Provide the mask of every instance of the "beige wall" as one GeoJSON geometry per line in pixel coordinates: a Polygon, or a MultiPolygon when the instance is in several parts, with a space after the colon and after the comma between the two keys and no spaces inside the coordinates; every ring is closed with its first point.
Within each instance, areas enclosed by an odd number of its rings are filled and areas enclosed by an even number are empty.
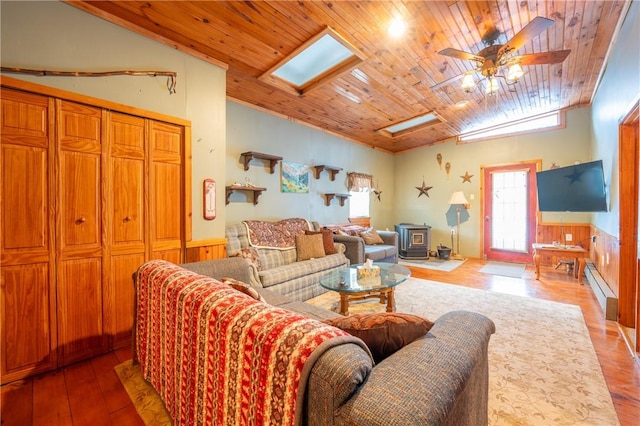
{"type": "Polygon", "coordinates": [[[593,102],[591,121],[592,125],[592,144],[595,158],[603,159],[605,171],[605,177],[610,179],[609,192],[610,197],[609,212],[594,214],[593,223],[600,229],[619,239],[620,211],[619,207],[618,166],[619,162],[618,153],[619,123],[631,110],[640,97],[640,5],[636,0],[631,5],[611,52],[608,65],[593,102]]]}
{"type": "Polygon", "coordinates": [[[373,225],[381,229],[393,228],[394,190],[394,171],[392,155],[330,135],[324,132],[232,102],[227,102],[227,183],[244,182],[247,177],[255,185],[268,188],[259,199],[259,204],[254,206],[243,196],[234,194],[231,202],[227,207],[227,223],[236,223],[246,219],[276,219],[290,216],[307,218],[323,224],[347,222],[349,212],[348,202],[342,207],[335,199],[326,207],[322,193],[347,193],[346,172],[360,172],[374,175],[374,183],[382,190],[381,201],[371,195],[371,213],[373,225]],[[309,193],[300,194],[282,193],[280,189],[281,166],[278,165],[274,174],[270,174],[263,161],[253,160],[248,171],[244,171],[243,165],[239,162],[240,152],[254,151],[281,156],[286,161],[310,165],[328,165],[343,168],[332,182],[327,172],[322,172],[317,181],[310,172],[309,193]]]}
{"type": "MultiPolygon", "coordinates": [[[[445,216],[449,208],[448,200],[454,191],[463,191],[470,203],[469,220],[460,226],[461,253],[465,256],[481,257],[481,184],[480,167],[489,166],[528,160],[542,160],[542,169],[548,169],[554,162],[559,166],[566,166],[578,161],[584,162],[592,159],[590,148],[590,110],[586,108],[567,111],[566,128],[563,129],[465,144],[449,142],[404,153],[395,157],[395,202],[394,221],[398,223],[405,222],[432,225],[432,250],[439,244],[451,246],[451,230],[445,216]],[[416,188],[422,186],[423,176],[426,186],[432,186],[428,198],[423,195],[418,197],[419,192],[416,188]],[[463,182],[461,177],[467,172],[473,176],[470,182],[463,182]],[[444,166],[448,161],[451,165],[451,175],[447,176],[444,166]],[[437,153],[442,154],[442,169],[437,162],[437,153]],[[470,200],[471,195],[476,199],[470,200]]],[[[564,222],[583,223],[591,221],[589,214],[565,213],[561,216],[564,222]]],[[[543,222],[560,222],[560,216],[556,214],[543,214],[543,222]]]]}
{"type": "MultiPolygon", "coordinates": [[[[1,31],[0,58],[3,66],[27,68],[40,70],[80,71],[151,70],[174,71],[178,73],[177,94],[169,95],[164,77],[143,77],[125,76],[103,77],[42,77],[13,74],[7,75],[40,84],[190,120],[192,124],[193,168],[193,237],[197,239],[220,237],[224,234],[225,212],[223,208],[218,208],[218,219],[206,222],[202,217],[202,180],[206,177],[214,178],[218,182],[225,182],[226,119],[225,112],[226,71],[222,69],[136,34],[60,2],[11,2],[1,1],[0,5],[1,17],[1,31]]],[[[218,191],[217,206],[224,206],[224,191],[218,191]]]]}

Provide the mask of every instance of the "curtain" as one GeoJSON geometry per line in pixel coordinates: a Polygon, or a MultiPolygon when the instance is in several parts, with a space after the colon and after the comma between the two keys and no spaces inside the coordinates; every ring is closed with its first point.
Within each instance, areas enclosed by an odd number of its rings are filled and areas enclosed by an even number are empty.
{"type": "Polygon", "coordinates": [[[348,188],[349,192],[370,192],[373,188],[373,176],[366,174],[353,172],[347,173],[348,179],[348,188]]]}

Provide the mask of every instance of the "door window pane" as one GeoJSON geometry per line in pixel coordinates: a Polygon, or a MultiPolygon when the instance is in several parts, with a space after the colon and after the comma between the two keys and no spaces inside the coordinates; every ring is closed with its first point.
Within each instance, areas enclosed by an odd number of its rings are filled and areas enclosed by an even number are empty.
{"type": "Polygon", "coordinates": [[[527,252],[527,193],[528,171],[510,171],[506,172],[492,172],[492,224],[491,247],[495,249],[527,252]]]}

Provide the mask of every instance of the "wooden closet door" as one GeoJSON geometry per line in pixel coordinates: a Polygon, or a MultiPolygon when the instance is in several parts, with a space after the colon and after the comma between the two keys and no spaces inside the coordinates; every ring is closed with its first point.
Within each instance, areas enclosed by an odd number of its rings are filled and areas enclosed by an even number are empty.
{"type": "Polygon", "coordinates": [[[181,263],[183,259],[183,213],[184,197],[183,162],[184,128],[180,126],[149,120],[150,166],[150,180],[149,184],[150,198],[150,228],[151,258],[167,260],[174,263],[181,263]]]}
{"type": "Polygon", "coordinates": [[[58,201],[57,228],[60,234],[57,240],[58,271],[57,278],[58,322],[58,346],[59,364],[63,365],[107,351],[107,342],[103,321],[103,235],[102,164],[103,159],[101,130],[102,110],[65,101],[57,100],[58,172],[58,201]]]}
{"type": "Polygon", "coordinates": [[[109,333],[112,337],[112,347],[121,347],[131,344],[131,333],[133,321],[134,293],[132,275],[146,259],[146,233],[147,225],[145,208],[147,196],[145,189],[146,140],[144,119],[111,112],[109,126],[110,163],[109,172],[110,176],[108,190],[109,198],[108,221],[111,225],[109,242],[110,252],[110,275],[107,305],[109,333]]]}
{"type": "Polygon", "coordinates": [[[55,343],[56,339],[55,284],[54,269],[53,198],[51,194],[53,144],[52,139],[53,103],[46,97],[3,89],[0,93],[1,100],[0,123],[0,215],[1,219],[0,246],[0,313],[1,317],[0,342],[0,372],[3,384],[11,381],[54,368],[56,364],[55,343]]]}

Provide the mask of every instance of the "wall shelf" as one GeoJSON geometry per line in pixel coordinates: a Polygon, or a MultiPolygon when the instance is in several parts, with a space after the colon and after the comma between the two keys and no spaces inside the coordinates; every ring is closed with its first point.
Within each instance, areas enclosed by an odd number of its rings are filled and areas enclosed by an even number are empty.
{"type": "Polygon", "coordinates": [[[338,167],[331,166],[325,165],[316,165],[318,166],[313,166],[315,179],[319,179],[320,177],[320,173],[324,170],[326,170],[330,175],[330,180],[333,181],[335,180],[335,176],[343,169],[338,167]]]}
{"type": "Polygon", "coordinates": [[[262,187],[257,187],[237,185],[231,185],[225,187],[226,193],[226,199],[225,204],[230,204],[230,195],[236,191],[253,192],[253,204],[256,205],[258,204],[258,199],[262,192],[267,190],[262,187]]]}
{"type": "Polygon", "coordinates": [[[351,196],[348,194],[330,193],[326,193],[325,195],[324,193],[325,201],[325,206],[329,206],[331,201],[334,197],[338,199],[340,204],[340,206],[344,206],[344,202],[351,196]]]}
{"type": "Polygon", "coordinates": [[[248,151],[240,154],[243,160],[244,166],[245,171],[249,170],[249,164],[252,159],[255,158],[268,161],[270,166],[270,173],[273,174],[275,170],[275,166],[276,166],[278,162],[282,160],[282,157],[273,155],[256,152],[252,151],[248,151]]]}

